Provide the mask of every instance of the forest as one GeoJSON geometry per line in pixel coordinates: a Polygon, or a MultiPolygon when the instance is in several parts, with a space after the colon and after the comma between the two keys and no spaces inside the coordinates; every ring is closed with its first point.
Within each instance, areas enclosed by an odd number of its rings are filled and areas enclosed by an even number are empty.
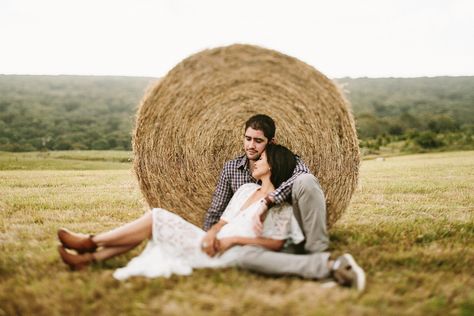
{"type": "MultiPolygon", "coordinates": [[[[131,138],[138,102],[148,87],[158,79],[141,77],[0,75],[0,151],[90,150],[131,150],[131,138]]],[[[474,149],[474,77],[421,77],[417,78],[344,78],[334,79],[343,89],[351,103],[363,154],[376,154],[392,152],[418,152],[474,149]]]]}

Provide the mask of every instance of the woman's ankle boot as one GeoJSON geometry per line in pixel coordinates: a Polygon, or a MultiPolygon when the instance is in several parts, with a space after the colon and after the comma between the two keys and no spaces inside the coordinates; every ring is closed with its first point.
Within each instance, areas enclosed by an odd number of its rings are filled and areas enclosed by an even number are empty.
{"type": "Polygon", "coordinates": [[[60,228],[57,233],[58,237],[61,243],[65,248],[70,249],[76,250],[79,254],[90,252],[94,252],[98,247],[96,243],[92,239],[93,235],[89,235],[79,234],[72,232],[64,228],[60,228]]]}
{"type": "Polygon", "coordinates": [[[63,262],[67,264],[70,268],[72,270],[81,270],[90,264],[95,261],[94,255],[91,253],[78,254],[74,254],[68,253],[64,247],[62,246],[58,246],[58,251],[60,255],[63,262]]]}

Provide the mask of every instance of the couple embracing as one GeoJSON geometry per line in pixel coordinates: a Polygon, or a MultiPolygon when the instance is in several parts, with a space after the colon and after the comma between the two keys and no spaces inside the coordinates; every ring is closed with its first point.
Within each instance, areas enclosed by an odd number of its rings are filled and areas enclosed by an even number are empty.
{"type": "Polygon", "coordinates": [[[156,277],[177,274],[186,275],[191,273],[193,268],[219,268],[235,266],[264,274],[279,275],[293,275],[311,279],[334,279],[338,284],[355,288],[360,291],[365,288],[365,274],[350,254],[345,254],[333,259],[327,250],[329,243],[326,221],[326,206],[324,194],[318,181],[301,159],[285,147],[274,143],[275,123],[269,116],[260,114],[247,119],[244,131],[244,154],[226,163],[223,169],[202,229],[186,221],[177,215],[161,208],[154,208],[135,220],[112,230],[95,235],[75,233],[63,228],[58,230],[58,237],[61,244],[58,248],[61,258],[71,269],[79,270],[96,261],[102,261],[133,249],[144,240],[148,240],[147,246],[139,256],[132,259],[126,266],[115,271],[114,277],[121,280],[134,276],[156,277]]]}

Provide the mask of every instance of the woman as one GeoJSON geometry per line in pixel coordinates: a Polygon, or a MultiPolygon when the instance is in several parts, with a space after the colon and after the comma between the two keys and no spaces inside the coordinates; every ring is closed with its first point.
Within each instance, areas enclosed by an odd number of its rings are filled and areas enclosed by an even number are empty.
{"type": "Polygon", "coordinates": [[[130,250],[146,239],[150,239],[148,245],[139,256],[131,260],[127,266],[115,271],[114,278],[121,279],[139,275],[150,277],[167,276],[174,274],[190,274],[193,268],[211,267],[215,268],[233,266],[239,256],[240,246],[251,244],[277,251],[282,248],[286,240],[298,243],[305,239],[293,214],[292,208],[287,204],[274,207],[264,215],[260,213],[264,197],[291,176],[296,164],[295,155],[283,145],[269,144],[255,165],[252,175],[255,179],[260,180],[261,184],[249,183],[240,187],[235,193],[218,223],[211,228],[208,233],[171,212],[158,208],[153,209],[135,221],[110,231],[93,236],[73,233],[63,229],[58,230],[58,237],[62,244],[58,249],[63,261],[73,269],[78,270],[95,261],[101,261],[130,250]],[[265,216],[262,235],[257,237],[253,229],[254,216],[265,216]],[[206,241],[215,240],[214,249],[218,255],[204,253],[203,248],[207,248],[206,241]],[[76,250],[79,254],[67,253],[66,248],[76,250]],[[208,238],[215,233],[216,239],[208,238]]]}

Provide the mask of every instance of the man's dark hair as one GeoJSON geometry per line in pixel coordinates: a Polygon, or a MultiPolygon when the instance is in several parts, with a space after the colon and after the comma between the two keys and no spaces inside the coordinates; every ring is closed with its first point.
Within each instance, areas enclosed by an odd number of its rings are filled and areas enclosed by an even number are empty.
{"type": "Polygon", "coordinates": [[[263,131],[264,135],[268,140],[269,142],[274,138],[276,129],[274,120],[270,117],[266,115],[262,114],[257,114],[248,119],[245,124],[245,132],[250,127],[256,130],[260,130],[263,131]]]}
{"type": "Polygon", "coordinates": [[[289,179],[292,175],[296,166],[296,161],[295,154],[287,148],[281,145],[275,144],[268,144],[265,149],[267,161],[271,169],[271,175],[270,179],[275,188],[277,188],[284,182],[289,179]]]}

